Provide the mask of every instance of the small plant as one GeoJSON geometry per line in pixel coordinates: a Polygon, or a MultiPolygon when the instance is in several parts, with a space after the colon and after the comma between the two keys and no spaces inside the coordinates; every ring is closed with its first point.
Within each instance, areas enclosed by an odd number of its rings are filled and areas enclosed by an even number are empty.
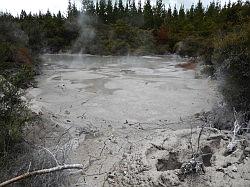
{"type": "MultiPolygon", "coordinates": [[[[201,136],[204,130],[205,126],[205,124],[203,124],[199,133],[197,140],[197,147],[196,151],[194,151],[192,139],[193,133],[193,129],[191,124],[190,143],[190,144],[192,152],[192,158],[189,160],[183,163],[181,167],[179,175],[182,177],[180,178],[182,178],[190,174],[196,174],[205,173],[205,167],[203,161],[203,154],[201,150],[200,149],[200,142],[201,136]]],[[[205,121],[207,120],[205,119],[201,119],[205,121]]]]}
{"type": "Polygon", "coordinates": [[[190,174],[193,173],[201,173],[201,172],[205,173],[205,168],[203,163],[202,160],[201,160],[197,157],[198,158],[192,157],[190,161],[189,159],[189,161],[184,163],[181,167],[181,174],[184,175],[190,174]]]}

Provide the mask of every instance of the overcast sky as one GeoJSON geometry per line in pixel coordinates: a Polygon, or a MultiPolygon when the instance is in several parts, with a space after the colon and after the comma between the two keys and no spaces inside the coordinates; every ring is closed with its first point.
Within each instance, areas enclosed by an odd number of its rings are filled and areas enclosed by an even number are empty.
{"type": "MultiPolygon", "coordinates": [[[[67,6],[68,4],[68,0],[0,0],[0,11],[9,12],[13,14],[14,15],[16,15],[20,13],[22,9],[26,10],[26,12],[38,13],[40,9],[40,11],[45,12],[49,9],[51,12],[56,13],[60,10],[62,11],[60,12],[66,13],[67,6]]],[[[166,4],[170,4],[172,6],[176,5],[184,4],[186,8],[189,8],[193,3],[196,4],[198,0],[164,0],[162,1],[166,4]]],[[[205,6],[208,5],[211,0],[202,0],[202,2],[205,6]]],[[[76,4],[80,7],[80,4],[81,0],[75,0],[76,4]]],[[[221,0],[222,5],[223,3],[230,1],[228,0],[221,0]]],[[[156,2],[154,1],[156,0],[151,0],[152,3],[156,2]]],[[[231,0],[231,2],[238,1],[236,0],[231,0]]],[[[74,0],[70,0],[73,2],[74,0]]],[[[113,0],[114,3],[115,0],[113,0]]],[[[141,1],[144,2],[144,0],[141,1]]]]}

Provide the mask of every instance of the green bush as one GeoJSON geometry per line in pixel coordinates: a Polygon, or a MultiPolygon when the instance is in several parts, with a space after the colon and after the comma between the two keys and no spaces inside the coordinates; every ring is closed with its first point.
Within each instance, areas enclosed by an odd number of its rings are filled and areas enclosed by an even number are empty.
{"type": "Polygon", "coordinates": [[[178,44],[174,47],[176,48],[175,50],[178,54],[182,56],[186,56],[195,57],[201,55],[202,49],[204,48],[203,41],[204,39],[197,37],[192,36],[185,39],[181,42],[177,43],[178,44]]]}
{"type": "Polygon", "coordinates": [[[229,105],[229,106],[234,107],[238,110],[243,111],[250,111],[250,65],[249,46],[250,40],[249,42],[249,27],[245,27],[248,29],[243,29],[240,31],[236,31],[228,34],[223,37],[216,38],[214,47],[215,47],[214,51],[213,60],[215,64],[217,71],[217,76],[221,81],[220,90],[223,95],[225,100],[229,105]]]}
{"type": "Polygon", "coordinates": [[[0,42],[0,63],[8,61],[11,61],[12,60],[13,52],[13,48],[10,43],[4,42],[0,42]]]}
{"type": "Polygon", "coordinates": [[[0,137],[0,157],[7,154],[10,151],[14,144],[20,141],[22,137],[22,128],[25,124],[30,118],[27,107],[22,99],[23,93],[20,87],[24,84],[27,79],[29,79],[29,75],[27,74],[27,70],[23,69],[25,70],[18,72],[14,77],[9,78],[8,80],[1,75],[0,76],[0,132],[1,136],[0,137]]]}

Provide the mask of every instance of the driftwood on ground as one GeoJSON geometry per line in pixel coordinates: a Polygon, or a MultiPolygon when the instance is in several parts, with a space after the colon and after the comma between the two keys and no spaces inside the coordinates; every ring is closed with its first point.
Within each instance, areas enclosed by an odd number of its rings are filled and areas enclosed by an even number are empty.
{"type": "Polygon", "coordinates": [[[4,182],[0,183],[0,187],[3,187],[15,182],[28,178],[32,176],[41,175],[54,172],[59,171],[70,169],[77,169],[81,170],[83,169],[83,165],[81,164],[72,164],[70,165],[59,165],[55,167],[51,168],[38,170],[30,172],[29,171],[19,176],[13,178],[4,182]]]}

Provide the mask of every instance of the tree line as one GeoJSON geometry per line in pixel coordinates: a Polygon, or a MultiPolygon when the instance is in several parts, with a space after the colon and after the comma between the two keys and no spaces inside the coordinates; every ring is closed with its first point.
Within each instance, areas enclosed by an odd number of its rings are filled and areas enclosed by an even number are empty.
{"type": "MultiPolygon", "coordinates": [[[[203,40],[209,41],[209,39],[219,32],[226,32],[232,30],[235,26],[244,24],[249,22],[249,1],[244,2],[240,1],[223,5],[219,3],[212,2],[205,8],[201,1],[187,9],[182,4],[179,9],[163,4],[162,0],[157,0],[155,5],[152,5],[151,0],[146,0],[143,5],[141,0],[136,5],[135,0],[125,2],[124,4],[122,0],[115,1],[113,4],[112,0],[100,0],[95,2],[92,0],[82,0],[82,5],[79,10],[75,4],[69,1],[66,16],[59,11],[57,14],[52,14],[49,10],[44,14],[40,12],[38,14],[26,13],[23,9],[18,17],[14,17],[7,13],[1,13],[1,19],[6,19],[12,22],[16,22],[29,38],[28,45],[34,52],[55,52],[71,50],[75,52],[83,51],[87,53],[98,54],[123,54],[136,52],[139,53],[156,53],[175,52],[176,43],[190,37],[191,43],[203,40]],[[81,28],[92,28],[95,36],[90,39],[86,37],[80,38],[85,30],[81,28]],[[139,43],[143,45],[139,51],[135,48],[139,43]],[[153,45],[155,50],[149,50],[153,45]],[[90,49],[86,48],[88,46],[94,46],[90,49]]],[[[196,49],[200,49],[198,45],[192,50],[183,53],[189,55],[197,55],[196,49]]]]}

